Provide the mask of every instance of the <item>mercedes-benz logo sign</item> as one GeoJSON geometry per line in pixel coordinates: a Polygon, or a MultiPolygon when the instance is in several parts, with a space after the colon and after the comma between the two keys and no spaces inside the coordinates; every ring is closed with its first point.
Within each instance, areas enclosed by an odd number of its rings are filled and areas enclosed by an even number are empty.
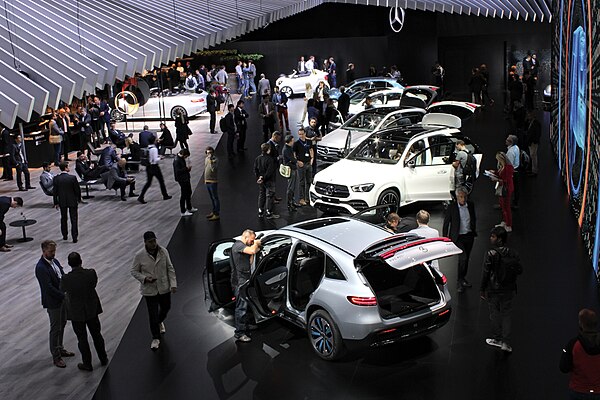
{"type": "Polygon", "coordinates": [[[332,196],[333,195],[335,191],[335,187],[332,185],[328,185],[326,188],[326,194],[330,196],[332,196]]]}
{"type": "Polygon", "coordinates": [[[390,27],[395,33],[399,33],[402,29],[404,24],[405,18],[405,10],[397,6],[390,8],[389,19],[390,27]]]}

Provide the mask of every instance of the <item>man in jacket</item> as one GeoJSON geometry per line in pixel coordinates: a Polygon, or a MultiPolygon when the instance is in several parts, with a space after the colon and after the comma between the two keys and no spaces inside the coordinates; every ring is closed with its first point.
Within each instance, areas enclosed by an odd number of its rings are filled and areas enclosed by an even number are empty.
{"type": "Polygon", "coordinates": [[[101,174],[108,171],[108,168],[105,166],[98,166],[94,167],[87,158],[84,152],[79,151],[77,154],[76,167],[76,172],[82,180],[92,180],[100,178],[101,174]]]}
{"type": "Polygon", "coordinates": [[[263,126],[262,124],[263,132],[263,142],[267,142],[272,134],[275,130],[275,104],[269,100],[269,95],[263,95],[263,100],[259,106],[259,114],[263,121],[263,126]]]}
{"type": "Polygon", "coordinates": [[[172,149],[175,147],[175,143],[173,139],[172,135],[170,131],[164,123],[161,123],[160,126],[161,135],[158,141],[159,145],[160,143],[159,154],[164,156],[168,147],[172,149]]]}
{"type": "Polygon", "coordinates": [[[338,99],[338,110],[341,114],[344,119],[345,121],[348,115],[350,103],[350,96],[346,93],[346,89],[343,85],[339,89],[341,94],[340,95],[338,99]]]}
{"type": "Polygon", "coordinates": [[[280,131],[284,132],[283,131],[285,121],[286,132],[291,133],[289,125],[288,112],[288,108],[287,104],[288,100],[287,96],[283,93],[279,92],[279,87],[275,85],[274,89],[274,93],[271,100],[275,104],[278,120],[279,118],[280,131]]]}
{"type": "Polygon", "coordinates": [[[234,116],[234,105],[229,103],[228,108],[228,115],[224,116],[225,122],[225,133],[227,133],[227,153],[230,160],[235,156],[234,147],[234,143],[237,129],[234,116]]]}
{"type": "Polygon", "coordinates": [[[498,226],[491,229],[490,240],[493,248],[486,253],[484,260],[480,290],[480,297],[489,302],[490,317],[492,328],[492,337],[485,340],[488,345],[498,347],[509,354],[513,351],[510,345],[511,323],[512,301],[517,290],[516,281],[516,275],[520,274],[521,270],[513,272],[509,270],[509,263],[516,263],[521,269],[518,255],[515,251],[506,247],[508,234],[504,227],[498,226]]]}
{"type": "Polygon", "coordinates": [[[146,231],[143,236],[144,240],[144,247],[135,255],[131,269],[132,276],[140,282],[140,291],[146,302],[149,318],[150,328],[152,336],[151,349],[156,350],[159,348],[161,335],[166,332],[164,321],[171,306],[171,293],[177,292],[177,284],[175,270],[171,261],[169,253],[166,248],[158,245],[155,233],[151,231],[146,231]]]}
{"type": "Polygon", "coordinates": [[[186,160],[190,155],[189,149],[181,149],[175,158],[173,165],[175,181],[180,185],[181,192],[180,201],[181,216],[184,217],[191,216],[197,209],[191,206],[191,202],[192,190],[190,172],[192,167],[187,165],[186,160]]]}
{"type": "Polygon", "coordinates": [[[101,327],[98,315],[103,312],[99,298],[95,289],[98,281],[95,269],[83,269],[81,255],[74,251],[68,255],[68,263],[72,270],[61,278],[60,287],[68,299],[66,306],[67,319],[72,321],[72,326],[78,341],[78,347],[82,356],[82,362],[76,366],[81,370],[92,371],[92,356],[89,345],[87,332],[89,329],[99,360],[103,366],[108,364],[108,359],[105,347],[105,343],[101,333],[101,327]]]}
{"type": "Polygon", "coordinates": [[[215,133],[216,113],[218,107],[216,93],[214,89],[210,89],[208,95],[206,99],[207,103],[207,111],[210,115],[210,133],[213,134],[215,133]]]}
{"type": "Polygon", "coordinates": [[[247,149],[245,145],[247,126],[247,118],[250,116],[244,108],[245,104],[243,100],[239,100],[236,107],[234,111],[234,118],[235,124],[237,128],[238,137],[237,146],[237,151],[243,153],[247,149]]]}
{"type": "Polygon", "coordinates": [[[99,158],[98,163],[98,167],[104,167],[109,168],[115,163],[119,160],[119,158],[115,150],[116,146],[113,144],[105,147],[102,151],[99,158]]]}
{"type": "Polygon", "coordinates": [[[259,98],[261,98],[266,95],[270,95],[271,90],[270,81],[266,78],[264,74],[261,74],[260,77],[261,78],[258,83],[258,90],[259,98]]]}
{"type": "Polygon", "coordinates": [[[1,178],[4,180],[13,180],[11,161],[10,163],[10,154],[12,149],[13,139],[8,128],[4,128],[1,133],[0,138],[0,156],[2,156],[2,163],[3,173],[1,178]]]}
{"type": "Polygon", "coordinates": [[[6,214],[11,208],[22,207],[23,205],[23,199],[19,197],[15,197],[13,198],[5,196],[1,196],[0,199],[0,252],[9,252],[13,246],[6,244],[6,225],[4,222],[4,218],[6,214]]]}
{"type": "Polygon", "coordinates": [[[90,149],[88,147],[88,143],[91,143],[91,137],[93,132],[91,116],[87,112],[87,110],[83,107],[79,107],[78,113],[75,117],[75,121],[79,134],[80,149],[82,152],[87,151],[89,157],[90,153],[90,149]]]}
{"type": "Polygon", "coordinates": [[[313,176],[313,170],[312,166],[315,156],[311,141],[307,139],[304,128],[300,128],[298,131],[298,140],[294,142],[293,148],[297,161],[297,172],[299,184],[299,205],[304,206],[309,205],[309,191],[313,176]]]}
{"type": "Polygon", "coordinates": [[[561,372],[570,374],[569,385],[570,399],[600,399],[600,378],[598,372],[600,369],[600,335],[598,331],[598,318],[595,312],[589,309],[582,309],[579,313],[578,317],[579,321],[579,335],[571,340],[563,350],[560,361],[560,368],[561,372]]]}
{"type": "Polygon", "coordinates": [[[32,187],[30,183],[30,175],[28,167],[28,162],[25,153],[24,145],[22,142],[22,137],[18,134],[14,139],[14,143],[10,154],[11,164],[16,168],[16,172],[17,184],[19,191],[26,191],[30,189],[35,189],[35,187],[32,187]],[[23,182],[21,173],[23,174],[25,179],[25,186],[23,186],[23,182]]]}
{"type": "Polygon", "coordinates": [[[60,209],[61,215],[61,229],[63,240],[67,240],[68,234],[67,215],[69,215],[71,223],[71,232],[73,243],[77,243],[78,239],[78,205],[81,200],[81,189],[75,176],[69,174],[69,167],[68,163],[63,161],[59,165],[61,173],[54,178],[54,185],[53,189],[54,205],[56,209],[60,209]]]}
{"type": "Polygon", "coordinates": [[[109,127],[108,131],[109,137],[112,143],[118,148],[122,150],[125,146],[126,135],[122,132],[121,131],[116,129],[116,125],[115,121],[111,121],[109,127]]]}
{"type": "Polygon", "coordinates": [[[205,149],[206,158],[205,156],[204,180],[206,188],[212,203],[212,212],[205,216],[210,221],[218,221],[220,218],[220,202],[218,194],[218,170],[219,162],[214,153],[215,151],[213,147],[209,146],[205,149]]]}
{"type": "Polygon", "coordinates": [[[298,206],[295,202],[295,192],[297,173],[297,160],[293,149],[294,141],[294,137],[291,135],[287,135],[285,138],[285,144],[283,148],[282,155],[282,164],[286,166],[290,167],[291,171],[290,175],[287,179],[287,206],[289,212],[295,211],[298,206]]]}
{"type": "Polygon", "coordinates": [[[49,196],[53,196],[53,182],[54,176],[51,172],[51,164],[45,161],[42,165],[43,170],[39,178],[40,186],[42,190],[45,194],[49,196]]]}
{"type": "Polygon", "coordinates": [[[63,340],[64,328],[66,325],[66,311],[64,301],[65,296],[63,292],[60,288],[60,282],[64,275],[64,271],[59,261],[55,259],[56,249],[56,243],[50,240],[46,240],[41,243],[42,255],[35,268],[35,275],[40,286],[42,307],[46,309],[49,316],[50,324],[49,345],[54,365],[59,368],[65,368],[66,364],[61,357],[73,357],[75,354],[63,348],[63,340]]]}
{"type": "Polygon", "coordinates": [[[456,190],[456,200],[451,202],[446,211],[443,226],[443,235],[451,239],[462,251],[458,258],[457,288],[458,293],[464,293],[465,288],[473,287],[471,283],[467,281],[468,266],[470,254],[473,246],[476,235],[476,217],[474,204],[467,199],[468,195],[466,189],[461,187],[456,190]]]}
{"type": "Polygon", "coordinates": [[[127,160],[123,158],[116,163],[112,165],[106,178],[106,187],[109,189],[120,190],[121,201],[126,201],[125,192],[126,187],[129,186],[129,197],[135,197],[138,195],[134,193],[135,187],[135,178],[128,176],[126,172],[126,168],[127,160]]]}
{"type": "Polygon", "coordinates": [[[154,137],[156,140],[157,136],[154,132],[149,131],[149,127],[146,125],[143,126],[143,130],[139,135],[139,141],[140,147],[145,148],[149,147],[150,141],[150,137],[154,137]]]}
{"type": "Polygon", "coordinates": [[[279,218],[279,215],[273,213],[273,201],[275,193],[275,174],[277,173],[274,158],[270,156],[271,146],[268,142],[261,145],[261,154],[255,159],[254,166],[254,171],[259,185],[258,208],[258,215],[261,219],[265,214],[267,219],[274,219],[279,218]]]}
{"type": "Polygon", "coordinates": [[[70,126],[70,118],[65,109],[61,107],[58,111],[58,116],[56,120],[59,127],[64,132],[62,146],[64,161],[69,161],[68,155],[70,148],[70,141],[71,137],[70,126]]]}

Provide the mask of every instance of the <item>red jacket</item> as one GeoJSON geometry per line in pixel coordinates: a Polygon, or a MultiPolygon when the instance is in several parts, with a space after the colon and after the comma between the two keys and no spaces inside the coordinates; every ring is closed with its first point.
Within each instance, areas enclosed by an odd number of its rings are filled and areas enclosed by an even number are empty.
{"type": "Polygon", "coordinates": [[[511,164],[506,164],[504,168],[498,174],[499,179],[502,181],[502,185],[506,186],[507,190],[509,194],[513,192],[514,190],[513,180],[514,168],[511,164]]]}
{"type": "Polygon", "coordinates": [[[574,391],[580,393],[595,393],[600,394],[600,334],[593,332],[584,332],[577,337],[571,340],[564,349],[560,362],[560,368],[563,373],[570,373],[569,388],[574,391]]]}

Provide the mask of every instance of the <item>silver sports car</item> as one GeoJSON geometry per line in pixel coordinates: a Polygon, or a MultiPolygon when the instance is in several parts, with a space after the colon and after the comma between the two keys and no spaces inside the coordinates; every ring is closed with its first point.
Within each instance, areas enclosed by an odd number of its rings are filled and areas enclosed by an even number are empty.
{"type": "MultiPolygon", "coordinates": [[[[340,358],[346,349],[383,345],[430,333],[448,322],[451,310],[445,276],[430,266],[433,260],[461,253],[460,249],[447,238],[424,239],[415,235],[391,234],[379,226],[352,217],[332,217],[300,222],[265,234],[260,252],[255,258],[251,278],[243,286],[239,294],[248,298],[257,323],[277,316],[292,322],[305,330],[316,354],[327,361],[340,358]]],[[[204,278],[207,300],[211,311],[235,305],[230,281],[231,273],[230,251],[235,239],[226,239],[210,244],[204,278]]]]}

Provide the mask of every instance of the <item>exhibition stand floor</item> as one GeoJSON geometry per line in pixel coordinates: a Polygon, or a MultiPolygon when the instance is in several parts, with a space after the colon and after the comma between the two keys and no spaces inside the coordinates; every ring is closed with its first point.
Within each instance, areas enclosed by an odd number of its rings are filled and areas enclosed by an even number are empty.
{"type": "MultiPolygon", "coordinates": [[[[260,121],[256,114],[257,103],[255,99],[246,106],[251,115],[247,144],[249,150],[232,161],[227,161],[224,137],[216,150],[220,159],[219,186],[222,213],[220,222],[207,222],[204,215],[211,211],[206,190],[200,182],[194,193],[193,204],[201,210],[192,217],[181,219],[168,245],[177,274],[180,289],[172,297],[172,308],[166,322],[167,331],[158,351],[152,352],[145,302],[140,303],[117,349],[108,349],[114,353],[94,399],[345,399],[561,399],[566,397],[567,377],[557,369],[562,347],[577,331],[577,311],[585,306],[598,310],[597,288],[592,269],[548,140],[549,113],[539,112],[544,128],[539,152],[540,175],[522,178],[520,208],[513,213],[514,225],[508,244],[520,252],[524,270],[514,304],[512,354],[508,355],[484,343],[490,329],[488,305],[478,297],[483,254],[489,247],[489,231],[500,219],[492,183],[483,176],[477,181],[472,198],[476,205],[479,236],[472,251],[468,278],[475,286],[461,295],[456,292],[456,258],[441,261],[441,269],[448,276],[453,308],[450,323],[426,337],[352,355],[338,362],[323,362],[313,353],[305,332],[279,320],[271,320],[252,333],[252,343],[235,343],[231,321],[225,321],[207,312],[202,279],[208,245],[217,239],[239,235],[246,228],[257,230],[278,228],[294,222],[319,216],[313,208],[304,207],[291,216],[282,206],[277,210],[281,217],[277,220],[258,219],[256,206],[257,190],[252,168],[262,136],[260,121]]],[[[483,112],[467,125],[465,132],[484,152],[483,169],[495,168],[494,153],[503,149],[508,126],[498,105],[483,112]]],[[[442,230],[443,206],[437,203],[420,203],[400,210],[400,215],[413,215],[421,208],[431,211],[431,226],[442,230]]],[[[294,129],[304,102],[300,99],[292,99],[289,124],[294,129]]],[[[283,198],[285,181],[279,178],[277,192],[283,198]]],[[[101,319],[120,318],[116,315],[103,315],[101,319]]]]}

